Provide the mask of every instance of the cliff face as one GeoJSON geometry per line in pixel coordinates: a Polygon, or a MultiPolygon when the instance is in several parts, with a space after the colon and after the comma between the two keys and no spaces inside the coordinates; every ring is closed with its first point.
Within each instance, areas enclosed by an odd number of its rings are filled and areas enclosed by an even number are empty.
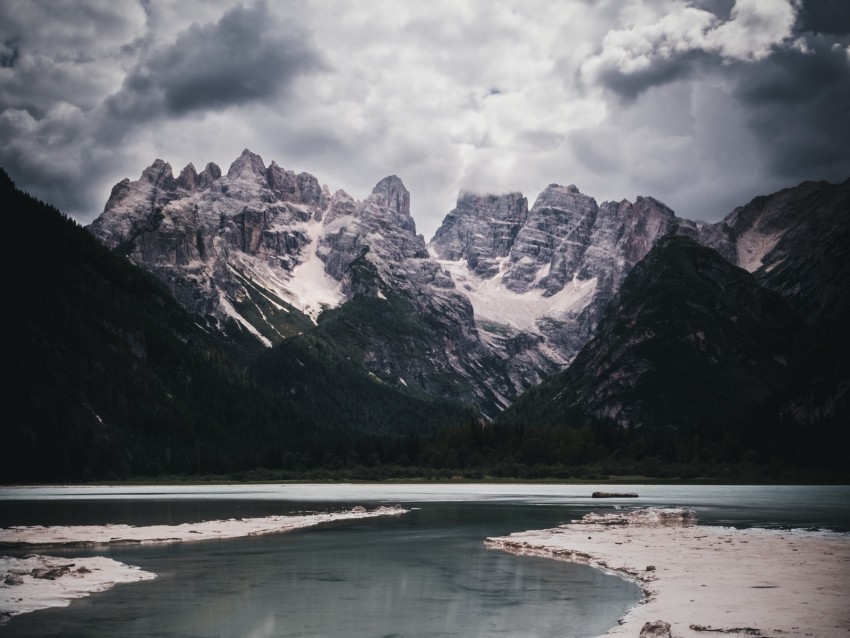
{"type": "Polygon", "coordinates": [[[479,326],[493,342],[520,333],[536,342],[532,349],[555,364],[544,369],[548,374],[568,364],[591,336],[603,311],[628,273],[663,235],[676,231],[682,223],[669,208],[652,198],[597,204],[594,199],[579,192],[577,187],[552,184],[540,194],[530,211],[525,210],[525,199],[518,193],[500,196],[484,196],[462,193],[454,210],[448,215],[429,246],[472,303],[479,326]]]}
{"type": "MultiPolygon", "coordinates": [[[[254,353],[312,330],[348,349],[367,371],[388,384],[467,403],[491,418],[545,378],[566,368],[593,336],[628,274],[668,235],[685,235],[753,274],[757,283],[780,294],[807,323],[831,334],[848,314],[846,282],[848,185],[807,184],[754,200],[715,225],[681,219],[653,197],[599,204],[573,186],[549,185],[530,208],[523,194],[486,195],[463,192],[429,244],[415,230],[410,194],[396,175],[382,179],[362,202],[339,190],[332,192],[311,174],[288,171],[246,150],[224,174],[212,163],[199,173],[189,164],[175,180],[170,165],[158,159],[134,183],[126,179],[115,186],[102,214],[88,229],[106,245],[157,275],[206,329],[224,334],[254,353]]],[[[836,373],[832,382],[837,398],[847,375],[836,373]]]]}
{"type": "Polygon", "coordinates": [[[319,330],[315,322],[327,310],[321,328],[326,338],[347,347],[368,372],[394,386],[415,388],[429,395],[460,400],[493,417],[522,391],[558,367],[559,359],[534,351],[524,356],[539,340],[514,333],[501,340],[482,340],[468,296],[457,290],[450,274],[432,259],[410,213],[410,194],[396,175],[382,179],[367,198],[359,202],[340,189],[332,195],[311,174],[289,172],[272,163],[267,169],[261,158],[246,149],[224,174],[212,163],[199,175],[190,164],[174,179],[171,167],[159,159],[135,182],[124,180],[114,188],[102,214],[88,229],[105,244],[160,277],[185,308],[196,315],[201,324],[257,349],[286,342],[307,331],[319,330]]]}

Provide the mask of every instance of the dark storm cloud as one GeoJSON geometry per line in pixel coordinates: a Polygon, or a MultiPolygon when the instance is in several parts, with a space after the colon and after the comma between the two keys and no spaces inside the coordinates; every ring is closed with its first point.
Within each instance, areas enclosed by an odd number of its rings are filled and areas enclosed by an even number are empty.
{"type": "Polygon", "coordinates": [[[0,67],[6,68],[10,68],[14,67],[18,60],[19,56],[19,50],[18,45],[13,39],[0,44],[0,67]]]}
{"type": "Polygon", "coordinates": [[[635,71],[625,72],[617,68],[608,68],[599,72],[598,80],[602,86],[612,91],[625,102],[632,102],[643,93],[652,87],[667,84],[690,76],[700,64],[710,64],[715,57],[699,51],[690,51],[673,58],[660,58],[650,65],[646,67],[635,71]]]}
{"type": "Polygon", "coordinates": [[[760,144],[772,170],[779,175],[797,177],[819,176],[828,179],[843,179],[850,175],[850,119],[850,60],[846,45],[837,45],[832,38],[817,36],[809,39],[806,51],[790,50],[777,53],[761,63],[749,66],[737,86],[736,95],[748,108],[748,121],[760,144]]]}
{"type": "Polygon", "coordinates": [[[850,33],[850,4],[845,0],[803,0],[799,24],[801,30],[829,34],[845,34],[850,33]]]}
{"type": "Polygon", "coordinates": [[[109,186],[126,174],[124,166],[138,166],[139,154],[153,154],[145,142],[153,125],[166,127],[184,116],[216,112],[245,105],[264,104],[284,105],[295,77],[325,67],[307,32],[280,12],[274,14],[264,2],[236,6],[166,37],[152,31],[151,7],[92,0],[61,2],[9,0],[0,4],[0,162],[19,185],[87,222],[100,210],[109,186]]]}
{"type": "Polygon", "coordinates": [[[322,68],[321,58],[311,47],[306,34],[294,23],[280,23],[271,16],[265,2],[246,7],[238,6],[226,13],[215,24],[195,25],[180,34],[173,44],[150,52],[128,75],[120,92],[108,100],[112,114],[122,118],[148,119],[162,115],[181,115],[200,110],[215,110],[274,98],[287,89],[296,75],[322,68]]]}

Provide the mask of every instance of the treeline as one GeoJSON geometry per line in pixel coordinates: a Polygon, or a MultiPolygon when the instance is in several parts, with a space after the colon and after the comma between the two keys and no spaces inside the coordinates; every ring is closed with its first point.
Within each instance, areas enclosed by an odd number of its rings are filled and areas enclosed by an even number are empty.
{"type": "MultiPolygon", "coordinates": [[[[847,481],[850,477],[846,466],[836,458],[827,464],[817,452],[817,445],[766,445],[758,451],[748,445],[754,442],[727,432],[716,438],[712,433],[628,432],[612,427],[527,427],[484,424],[473,420],[463,425],[443,428],[427,435],[368,437],[332,443],[327,440],[302,441],[300,446],[283,453],[277,462],[219,477],[229,480],[354,480],[377,481],[393,479],[441,480],[446,479],[605,480],[619,477],[685,480],[699,479],[777,481],[847,481]]],[[[206,473],[205,478],[213,478],[215,473],[206,473]]]]}

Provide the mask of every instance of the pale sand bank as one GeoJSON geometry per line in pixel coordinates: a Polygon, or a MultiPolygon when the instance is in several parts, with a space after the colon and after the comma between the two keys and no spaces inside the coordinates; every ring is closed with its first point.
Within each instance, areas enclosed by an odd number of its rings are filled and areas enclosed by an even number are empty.
{"type": "Polygon", "coordinates": [[[404,514],[408,511],[396,505],[395,507],[379,507],[370,511],[360,507],[340,512],[207,521],[174,525],[134,526],[121,524],[90,526],[18,526],[0,529],[0,546],[27,546],[64,545],[85,546],[107,544],[166,543],[222,539],[288,532],[325,523],[404,514]]]}
{"type": "Polygon", "coordinates": [[[23,558],[0,557],[0,625],[8,621],[12,616],[49,607],[68,606],[72,599],[85,597],[93,593],[105,591],[117,584],[154,579],[155,574],[103,557],[72,558],[36,555],[30,555],[23,558]]]}
{"type": "MultiPolygon", "coordinates": [[[[408,510],[397,507],[382,507],[369,511],[361,507],[346,511],[332,513],[208,521],[170,526],[166,525],[136,527],[123,525],[48,527],[35,526],[0,529],[0,545],[15,546],[88,546],[129,543],[173,543],[283,533],[331,522],[401,515],[408,510]]],[[[0,625],[8,621],[12,616],[49,607],[67,606],[71,600],[109,589],[116,584],[156,578],[155,574],[103,557],[76,558],[31,555],[21,558],[0,556],[0,625]]]]}
{"type": "Polygon", "coordinates": [[[619,625],[604,635],[638,637],[645,623],[660,620],[670,623],[673,638],[706,638],[713,635],[794,637],[801,636],[850,638],[850,536],[831,533],[753,529],[744,530],[683,524],[681,515],[659,517],[658,510],[642,511],[613,524],[605,516],[589,515],[592,522],[576,522],[553,529],[518,533],[486,540],[487,546],[522,555],[534,555],[587,564],[635,580],[645,591],[645,600],[630,611],[619,625]]]}

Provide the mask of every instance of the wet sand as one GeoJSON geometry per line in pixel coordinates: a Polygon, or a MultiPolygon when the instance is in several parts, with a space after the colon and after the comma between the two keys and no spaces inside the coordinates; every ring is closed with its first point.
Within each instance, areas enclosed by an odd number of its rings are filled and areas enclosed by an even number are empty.
{"type": "Polygon", "coordinates": [[[637,582],[644,590],[644,601],[632,609],[606,636],[628,636],[638,638],[645,623],[660,620],[670,624],[672,636],[679,638],[704,638],[715,635],[832,638],[850,636],[850,536],[826,532],[787,531],[699,526],[679,509],[669,516],[658,516],[659,510],[639,511],[633,515],[589,515],[589,520],[547,530],[529,531],[486,540],[487,546],[520,555],[533,555],[587,564],[637,582]]]}

